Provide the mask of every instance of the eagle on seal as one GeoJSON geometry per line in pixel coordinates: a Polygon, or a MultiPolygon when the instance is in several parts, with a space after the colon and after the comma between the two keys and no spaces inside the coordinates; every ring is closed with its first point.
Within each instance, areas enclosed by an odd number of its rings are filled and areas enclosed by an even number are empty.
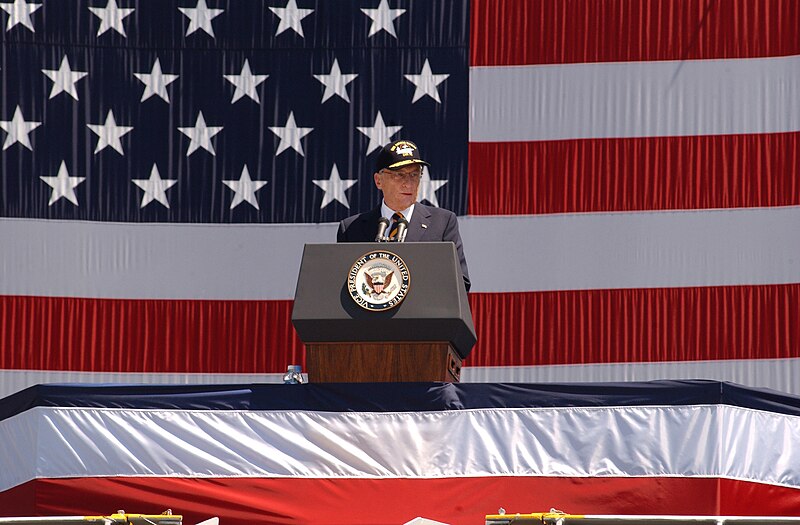
{"type": "Polygon", "coordinates": [[[390,272],[382,279],[380,279],[380,275],[373,279],[373,278],[369,273],[365,273],[365,278],[369,287],[376,293],[379,294],[383,293],[384,289],[388,288],[390,286],[393,276],[394,272],[390,272]]]}

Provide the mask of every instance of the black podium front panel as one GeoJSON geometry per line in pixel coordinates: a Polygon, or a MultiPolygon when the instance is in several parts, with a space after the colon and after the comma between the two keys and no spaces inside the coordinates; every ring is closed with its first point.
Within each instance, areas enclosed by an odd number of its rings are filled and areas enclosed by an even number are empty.
{"type": "Polygon", "coordinates": [[[449,341],[461,356],[465,358],[476,342],[475,330],[454,245],[449,242],[431,243],[363,243],[309,244],[305,247],[295,296],[292,321],[303,342],[384,341],[449,341]],[[370,311],[356,304],[348,289],[348,276],[354,264],[367,254],[378,250],[390,252],[400,257],[409,269],[409,288],[404,300],[396,307],[381,311],[370,311]]]}

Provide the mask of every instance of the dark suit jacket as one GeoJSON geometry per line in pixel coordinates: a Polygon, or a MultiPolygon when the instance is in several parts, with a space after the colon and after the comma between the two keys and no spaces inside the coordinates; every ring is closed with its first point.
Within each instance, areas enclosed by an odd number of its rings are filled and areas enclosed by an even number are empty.
{"type": "MultiPolygon", "coordinates": [[[[422,242],[449,241],[454,243],[460,263],[467,292],[470,287],[468,270],[458,226],[456,215],[451,211],[439,208],[426,206],[416,202],[405,238],[405,242],[422,242]]],[[[349,217],[340,222],[337,237],[337,242],[373,242],[377,234],[381,210],[380,206],[367,212],[349,217]]]]}

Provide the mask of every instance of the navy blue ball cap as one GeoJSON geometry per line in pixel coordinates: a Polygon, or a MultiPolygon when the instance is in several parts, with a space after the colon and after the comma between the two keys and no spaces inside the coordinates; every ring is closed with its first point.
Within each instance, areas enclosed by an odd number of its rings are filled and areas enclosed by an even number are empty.
{"type": "Polygon", "coordinates": [[[429,166],[429,163],[421,159],[418,147],[413,142],[405,140],[397,140],[381,148],[376,161],[376,173],[384,169],[389,169],[394,170],[410,164],[419,164],[429,166]]]}

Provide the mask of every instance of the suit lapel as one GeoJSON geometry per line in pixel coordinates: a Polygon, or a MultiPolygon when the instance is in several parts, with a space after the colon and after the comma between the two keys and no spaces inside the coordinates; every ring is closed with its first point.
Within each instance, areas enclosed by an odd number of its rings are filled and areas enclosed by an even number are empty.
{"type": "Polygon", "coordinates": [[[408,242],[417,242],[423,240],[427,232],[430,222],[431,213],[427,207],[419,203],[415,203],[414,209],[405,241],[408,242]]]}
{"type": "Polygon", "coordinates": [[[361,224],[361,231],[364,242],[372,242],[377,234],[378,226],[378,220],[380,217],[380,206],[361,216],[360,220],[361,224]]]}

